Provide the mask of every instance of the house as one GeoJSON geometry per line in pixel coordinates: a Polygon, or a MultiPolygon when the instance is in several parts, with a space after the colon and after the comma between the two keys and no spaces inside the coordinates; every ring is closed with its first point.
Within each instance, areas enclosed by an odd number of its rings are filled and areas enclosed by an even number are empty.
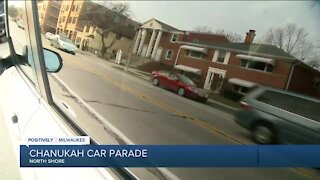
{"type": "Polygon", "coordinates": [[[40,1],[38,4],[38,10],[40,26],[42,33],[48,32],[55,33],[57,25],[59,13],[60,12],[61,4],[63,2],[56,0],[53,0],[49,1],[40,1]]]}
{"type": "Polygon", "coordinates": [[[76,46],[82,50],[88,50],[95,53],[99,53],[103,46],[101,34],[97,33],[97,30],[103,33],[105,46],[107,49],[106,55],[108,58],[112,58],[113,54],[120,49],[123,51],[123,56],[128,56],[129,50],[135,35],[135,28],[140,25],[131,19],[122,14],[118,14],[106,7],[101,5],[97,2],[78,0],[62,1],[57,28],[56,32],[65,34],[74,42],[76,46]]]}
{"type": "Polygon", "coordinates": [[[81,50],[87,50],[92,40],[95,36],[96,32],[95,33],[95,28],[92,26],[85,26],[82,32],[78,31],[77,32],[75,40],[75,45],[81,50]]]}
{"type": "MultiPolygon", "coordinates": [[[[110,30],[106,32],[104,32],[104,40],[105,46],[107,46],[108,47],[107,52],[107,58],[111,58],[112,59],[115,53],[120,50],[122,51],[122,58],[127,58],[132,48],[135,30],[132,26],[132,28],[127,28],[120,25],[121,26],[113,26],[115,27],[119,27],[110,30]]],[[[93,53],[95,53],[99,55],[102,45],[102,38],[100,34],[96,32],[98,31],[102,32],[102,29],[97,27],[89,26],[85,26],[83,32],[77,32],[77,35],[75,44],[82,50],[87,50],[93,53]]]]}
{"type": "Polygon", "coordinates": [[[148,58],[153,61],[157,61],[161,63],[173,66],[175,60],[179,50],[180,45],[179,43],[180,41],[193,42],[203,41],[204,42],[230,42],[225,36],[213,34],[205,33],[192,32],[180,30],[176,28],[162,22],[153,18],[143,23],[142,24],[137,33],[133,51],[135,55],[148,58]]]}
{"type": "Polygon", "coordinates": [[[56,26],[56,34],[66,34],[68,38],[72,40],[74,43],[76,40],[77,34],[78,32],[82,33],[84,29],[85,26],[90,25],[89,21],[86,17],[90,16],[99,19],[104,18],[105,15],[100,15],[102,14],[97,15],[97,12],[101,12],[106,10],[108,8],[101,5],[97,3],[92,1],[76,0],[70,0],[66,1],[63,1],[61,4],[60,12],[59,12],[57,25],[56,26]],[[90,14],[87,13],[90,12],[90,14]]]}
{"type": "Polygon", "coordinates": [[[156,61],[161,61],[159,60],[164,58],[161,55],[165,53],[169,55],[165,58],[170,58],[174,57],[177,52],[176,50],[180,47],[176,43],[181,40],[182,36],[181,36],[184,32],[162,22],[158,20],[154,19],[150,19],[142,24],[136,36],[136,39],[134,44],[133,53],[139,56],[150,58],[156,61]],[[173,51],[169,51],[170,48],[173,51]]]}
{"type": "Polygon", "coordinates": [[[255,30],[250,30],[247,35],[244,43],[197,42],[186,42],[182,41],[174,66],[177,72],[183,73],[196,81],[199,86],[217,93],[222,93],[225,89],[242,95],[246,94],[250,88],[256,85],[262,85],[296,92],[316,97],[320,97],[319,80],[320,72],[313,69],[282,50],[273,45],[259,44],[252,43],[255,35],[255,30]]]}
{"type": "Polygon", "coordinates": [[[76,33],[77,33],[76,29],[82,33],[83,27],[81,27],[79,21],[80,23],[79,18],[83,12],[83,7],[85,3],[87,3],[94,4],[91,2],[69,0],[71,1],[64,1],[62,2],[58,18],[58,21],[56,27],[56,34],[61,34],[61,33],[65,34],[73,41],[75,41],[76,33]]]}

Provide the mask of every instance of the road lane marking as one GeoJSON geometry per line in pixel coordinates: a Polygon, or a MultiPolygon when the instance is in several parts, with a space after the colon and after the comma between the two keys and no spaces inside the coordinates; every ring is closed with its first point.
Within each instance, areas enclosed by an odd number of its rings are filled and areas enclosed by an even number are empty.
{"type": "MultiPolygon", "coordinates": [[[[83,99],[68,86],[60,79],[57,75],[53,74],[53,78],[55,79],[58,84],[58,86],[65,88],[65,91],[69,94],[73,96],[75,101],[78,101],[79,104],[91,117],[92,118],[98,121],[98,123],[102,124],[103,127],[109,135],[113,136],[119,144],[127,144],[132,145],[136,144],[132,141],[123,133],[111,123],[101,115],[92,107],[86,103],[84,99],[83,99]]],[[[160,171],[158,172],[150,171],[147,167],[146,170],[160,179],[163,179],[163,176],[167,177],[168,179],[180,179],[167,168],[155,168],[160,171]]],[[[126,169],[131,173],[132,173],[127,167],[126,169]]]]}
{"type": "Polygon", "coordinates": [[[89,72],[98,76],[101,77],[114,85],[122,90],[123,90],[130,93],[131,94],[148,101],[148,102],[162,108],[163,109],[172,113],[173,113],[179,117],[187,120],[192,123],[209,131],[210,132],[220,136],[222,136],[233,142],[237,144],[245,144],[247,143],[241,141],[214,127],[208,123],[202,120],[197,119],[190,116],[189,115],[182,112],[178,111],[170,106],[167,105],[153,98],[147,96],[138,92],[127,86],[125,84],[119,83],[119,81],[114,80],[105,75],[101,74],[98,73],[88,67],[81,64],[72,62],[74,64],[80,67],[85,71],[89,72]]]}
{"type": "MultiPolygon", "coordinates": [[[[176,110],[170,106],[167,105],[159,101],[152,98],[148,97],[143,94],[142,94],[123,84],[119,83],[119,81],[114,80],[105,75],[101,74],[98,73],[88,67],[81,64],[70,61],[68,61],[82,68],[84,72],[85,71],[96,75],[110,82],[117,87],[129,93],[145,100],[146,100],[152,104],[156,105],[170,112],[175,114],[180,117],[187,120],[192,123],[207,130],[212,133],[218,135],[223,136],[233,142],[239,144],[245,145],[246,143],[242,142],[242,141],[237,139],[218,129],[206,122],[192,117],[182,112],[176,110]]],[[[300,168],[292,168],[292,170],[296,173],[302,174],[302,175],[313,178],[317,178],[317,175],[311,174],[310,172],[300,168]]]]}
{"type": "MultiPolygon", "coordinates": [[[[180,98],[182,97],[174,96],[174,94],[165,90],[159,88],[159,90],[164,90],[160,92],[178,100],[193,106],[197,103],[195,102],[185,98],[183,99],[180,98]]],[[[109,62],[104,62],[106,61],[99,59],[95,59],[99,62],[93,61],[87,61],[88,63],[93,64],[96,66],[101,66],[104,68],[114,70],[115,68],[109,66],[103,63],[111,63],[109,62]]],[[[213,115],[224,120],[231,121],[229,122],[234,122],[233,119],[226,118],[223,116],[218,115],[210,110],[209,110],[207,106],[203,107],[197,107],[197,109],[205,111],[208,113],[213,115]]],[[[138,83],[145,86],[146,87],[150,89],[154,86],[148,86],[151,84],[148,84],[146,80],[142,80],[139,78],[138,78],[131,76],[127,76],[126,78],[130,80],[133,80],[138,83]]],[[[118,70],[115,72],[120,73],[122,72],[118,70]]],[[[220,111],[222,112],[222,110],[218,109],[214,109],[220,111]]],[[[220,103],[220,105],[223,106],[225,106],[224,105],[220,103]]],[[[85,56],[81,54],[83,57],[87,57],[85,56]]],[[[218,104],[219,104],[219,102],[214,102],[218,104]]],[[[129,75],[128,73],[127,75],[129,75]]],[[[201,105],[203,105],[202,103],[201,105]]],[[[210,108],[212,108],[211,106],[210,108]]],[[[114,64],[113,65],[114,67],[114,64]]]]}

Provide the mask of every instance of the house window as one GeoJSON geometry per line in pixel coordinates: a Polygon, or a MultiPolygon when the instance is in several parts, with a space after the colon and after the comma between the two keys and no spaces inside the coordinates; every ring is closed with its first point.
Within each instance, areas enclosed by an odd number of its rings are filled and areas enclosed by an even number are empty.
{"type": "Polygon", "coordinates": [[[77,19],[76,17],[73,17],[72,22],[72,24],[75,24],[77,19]]]}
{"type": "Polygon", "coordinates": [[[64,16],[63,15],[62,22],[65,22],[66,17],[64,16]]]}
{"type": "Polygon", "coordinates": [[[262,62],[257,61],[253,61],[244,59],[241,59],[240,62],[240,66],[243,67],[251,69],[253,69],[266,72],[272,72],[273,70],[273,66],[270,64],[262,62]]]}
{"type": "Polygon", "coordinates": [[[197,39],[192,39],[192,42],[195,43],[199,43],[199,40],[197,39]]]}
{"type": "Polygon", "coordinates": [[[71,11],[75,11],[75,5],[72,5],[71,11]]]}
{"type": "Polygon", "coordinates": [[[315,88],[320,89],[320,77],[314,77],[313,79],[312,86],[315,88]]]}
{"type": "Polygon", "coordinates": [[[68,19],[68,23],[71,23],[72,21],[72,17],[69,17],[68,19]]]}
{"type": "Polygon", "coordinates": [[[173,55],[173,51],[171,50],[167,50],[167,52],[165,58],[165,59],[170,60],[171,60],[173,55]]]}
{"type": "Polygon", "coordinates": [[[203,53],[196,51],[190,50],[186,50],[186,56],[193,57],[191,58],[203,59],[203,55],[204,57],[203,53]]]}
{"type": "Polygon", "coordinates": [[[81,42],[81,38],[79,37],[77,37],[76,40],[77,43],[80,43],[81,42]]]}
{"type": "Polygon", "coordinates": [[[226,52],[224,51],[219,51],[219,56],[218,54],[217,62],[224,63],[225,58],[226,54],[226,52]]]}
{"type": "Polygon", "coordinates": [[[171,42],[176,42],[178,39],[178,34],[173,34],[172,33],[171,42]]]}
{"type": "Polygon", "coordinates": [[[250,88],[242,86],[234,84],[233,85],[233,91],[237,93],[242,94],[244,95],[248,93],[249,89],[250,88]]]}
{"type": "Polygon", "coordinates": [[[220,50],[215,50],[212,61],[215,62],[219,63],[228,64],[230,56],[231,56],[231,52],[224,51],[220,50]]]}
{"type": "Polygon", "coordinates": [[[70,10],[69,9],[69,5],[66,6],[66,11],[70,10]]]}

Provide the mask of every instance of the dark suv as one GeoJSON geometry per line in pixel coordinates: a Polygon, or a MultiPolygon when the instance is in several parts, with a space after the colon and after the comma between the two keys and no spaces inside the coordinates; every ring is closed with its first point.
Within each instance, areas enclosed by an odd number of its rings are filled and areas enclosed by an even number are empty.
{"type": "Polygon", "coordinates": [[[236,113],[235,120],[241,126],[251,131],[254,139],[257,143],[264,144],[278,143],[299,144],[320,144],[320,103],[319,99],[309,97],[298,94],[280,90],[263,87],[259,87],[252,92],[245,96],[241,102],[242,110],[236,113]]]}

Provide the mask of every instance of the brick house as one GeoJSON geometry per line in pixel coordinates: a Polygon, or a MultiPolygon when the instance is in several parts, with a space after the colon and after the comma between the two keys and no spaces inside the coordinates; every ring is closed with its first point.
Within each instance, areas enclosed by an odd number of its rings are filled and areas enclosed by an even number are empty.
{"type": "Polygon", "coordinates": [[[142,24],[136,36],[133,53],[139,56],[150,58],[150,60],[159,62],[164,64],[173,66],[174,62],[178,53],[180,46],[179,41],[196,42],[200,41],[205,42],[230,42],[225,36],[213,34],[183,31],[162,22],[153,18],[142,24]]]}
{"type": "Polygon", "coordinates": [[[133,53],[139,56],[146,57],[158,61],[163,60],[162,54],[168,53],[168,58],[171,58],[175,56],[179,47],[177,42],[181,41],[182,36],[181,36],[184,32],[155,19],[150,19],[142,24],[137,33],[136,37],[136,41],[134,42],[134,46],[133,53]],[[172,51],[168,52],[168,49],[172,49],[172,51]]]}
{"type": "Polygon", "coordinates": [[[220,94],[224,90],[228,90],[243,95],[247,93],[250,88],[256,85],[263,85],[292,91],[316,97],[320,97],[319,81],[320,77],[320,72],[313,69],[277,47],[270,45],[252,43],[255,34],[255,30],[250,30],[247,34],[245,42],[243,43],[197,42],[188,42],[182,41],[180,46],[178,55],[174,63],[176,71],[185,74],[194,80],[199,86],[220,94]]]}

